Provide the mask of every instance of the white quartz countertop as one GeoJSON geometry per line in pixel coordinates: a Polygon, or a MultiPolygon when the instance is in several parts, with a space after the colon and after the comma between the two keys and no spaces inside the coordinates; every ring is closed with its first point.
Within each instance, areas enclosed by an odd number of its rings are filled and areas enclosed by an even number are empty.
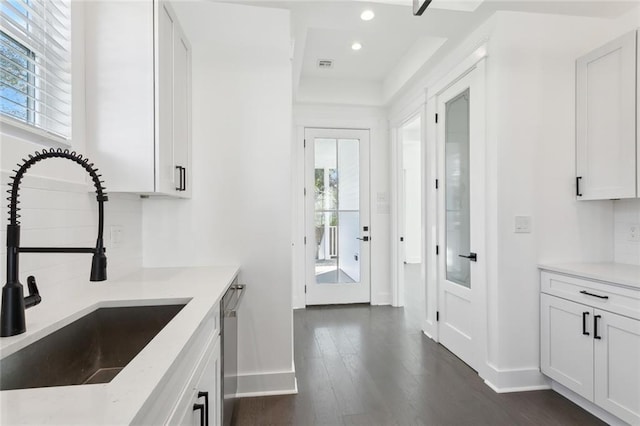
{"type": "Polygon", "coordinates": [[[67,425],[130,424],[136,415],[177,359],[181,351],[208,315],[213,310],[239,271],[237,266],[223,267],[171,268],[144,269],[118,280],[70,286],[70,297],[60,300],[48,300],[42,288],[43,300],[41,304],[26,311],[27,332],[20,335],[0,339],[0,359],[57,330],[100,307],[129,306],[188,303],[176,316],[110,383],[4,391],[0,392],[0,425],[25,424],[63,424],[67,425]]]}
{"type": "Polygon", "coordinates": [[[538,268],[545,270],[587,278],[640,289],[640,266],[607,262],[587,262],[583,263],[542,264],[538,268]]]}

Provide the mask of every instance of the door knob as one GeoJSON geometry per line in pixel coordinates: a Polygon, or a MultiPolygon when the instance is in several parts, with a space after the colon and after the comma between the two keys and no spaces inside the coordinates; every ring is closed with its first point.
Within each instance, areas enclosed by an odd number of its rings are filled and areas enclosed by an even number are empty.
{"type": "Polygon", "coordinates": [[[365,236],[361,238],[360,237],[356,237],[356,239],[366,242],[370,241],[369,240],[369,237],[367,236],[365,236]]]}
{"type": "Polygon", "coordinates": [[[470,261],[477,262],[477,254],[472,252],[468,255],[459,255],[459,257],[466,258],[470,260],[470,261]]]}

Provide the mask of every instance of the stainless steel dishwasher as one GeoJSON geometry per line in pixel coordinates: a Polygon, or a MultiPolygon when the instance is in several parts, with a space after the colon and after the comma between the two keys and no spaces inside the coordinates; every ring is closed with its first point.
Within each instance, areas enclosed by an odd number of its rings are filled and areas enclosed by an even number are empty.
{"type": "Polygon", "coordinates": [[[221,406],[222,408],[223,426],[229,426],[232,421],[234,405],[236,400],[237,384],[237,351],[238,335],[237,337],[238,318],[237,314],[240,302],[245,292],[245,285],[233,283],[223,297],[220,310],[221,314],[222,332],[221,340],[222,344],[222,375],[221,379],[222,387],[222,397],[221,406]]]}

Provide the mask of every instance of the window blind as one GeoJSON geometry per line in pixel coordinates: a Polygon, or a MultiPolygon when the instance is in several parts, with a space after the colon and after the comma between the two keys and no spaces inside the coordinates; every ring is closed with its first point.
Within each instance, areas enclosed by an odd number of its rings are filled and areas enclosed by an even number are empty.
{"type": "Polygon", "coordinates": [[[37,128],[65,139],[71,139],[71,13],[69,0],[0,0],[0,112],[3,116],[37,128]]]}

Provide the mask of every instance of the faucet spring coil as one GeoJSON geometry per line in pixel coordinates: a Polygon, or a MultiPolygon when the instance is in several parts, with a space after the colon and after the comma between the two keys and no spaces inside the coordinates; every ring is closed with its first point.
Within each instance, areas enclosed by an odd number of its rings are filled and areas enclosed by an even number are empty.
{"type": "Polygon", "coordinates": [[[20,225],[18,219],[22,216],[18,213],[20,209],[18,206],[19,188],[23,177],[27,170],[39,161],[49,158],[65,158],[74,161],[85,169],[89,174],[94,184],[96,195],[96,199],[100,202],[107,201],[108,197],[104,192],[106,188],[102,184],[105,182],[100,180],[101,175],[96,174],[98,169],[94,167],[94,163],[89,163],[89,158],[68,149],[56,148],[50,148],[49,150],[35,151],[35,155],[29,154],[27,159],[23,158],[23,164],[17,163],[18,170],[13,170],[16,175],[11,177],[8,185],[12,188],[7,191],[10,195],[7,199],[9,203],[8,207],[9,211],[9,221],[11,225],[20,225]]]}

